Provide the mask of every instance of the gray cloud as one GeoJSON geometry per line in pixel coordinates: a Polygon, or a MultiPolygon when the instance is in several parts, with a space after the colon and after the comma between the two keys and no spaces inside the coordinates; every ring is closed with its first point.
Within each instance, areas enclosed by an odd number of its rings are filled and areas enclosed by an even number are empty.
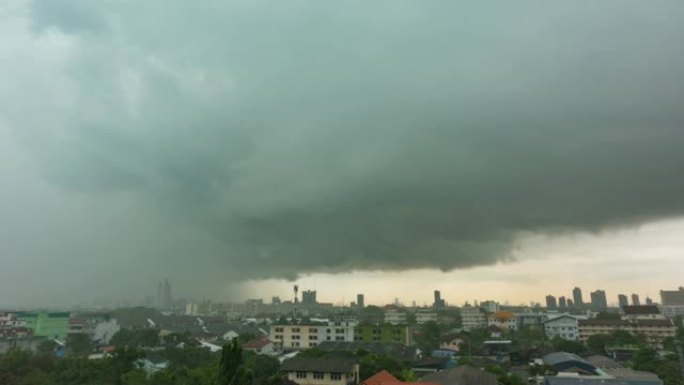
{"type": "Polygon", "coordinates": [[[58,76],[48,81],[61,90],[54,95],[31,94],[37,87],[21,90],[21,102],[7,102],[4,115],[16,134],[40,159],[43,176],[69,193],[100,197],[126,193],[139,201],[135,214],[153,217],[169,226],[183,225],[193,229],[195,249],[183,248],[163,256],[184,267],[197,260],[196,269],[225,271],[228,277],[292,277],[305,272],[338,272],[359,269],[457,268],[493,263],[506,258],[520,232],[589,231],[681,214],[684,208],[684,179],[678,177],[684,164],[684,47],[681,42],[684,5],[672,0],[655,6],[637,1],[588,1],[540,5],[534,1],[486,3],[347,2],[342,6],[316,2],[239,2],[207,1],[185,5],[158,1],[119,3],[43,0],[31,3],[34,39],[61,38],[69,42],[60,63],[46,63],[58,76]]]}

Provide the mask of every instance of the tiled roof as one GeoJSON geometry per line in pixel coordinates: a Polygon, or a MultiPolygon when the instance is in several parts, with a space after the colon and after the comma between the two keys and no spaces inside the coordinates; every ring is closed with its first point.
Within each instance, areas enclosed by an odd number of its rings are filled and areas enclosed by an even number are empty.
{"type": "Polygon", "coordinates": [[[321,372],[332,373],[348,373],[352,371],[356,362],[354,359],[337,358],[327,357],[295,357],[284,361],[281,370],[290,372],[293,371],[321,372]]]}
{"type": "Polygon", "coordinates": [[[259,349],[264,347],[271,343],[271,341],[267,338],[264,338],[260,339],[252,340],[242,345],[243,348],[248,349],[259,349]]]}
{"type": "Polygon", "coordinates": [[[497,385],[497,377],[493,374],[473,368],[467,365],[463,365],[456,368],[442,371],[430,374],[422,378],[421,383],[431,383],[443,385],[497,385]]]}

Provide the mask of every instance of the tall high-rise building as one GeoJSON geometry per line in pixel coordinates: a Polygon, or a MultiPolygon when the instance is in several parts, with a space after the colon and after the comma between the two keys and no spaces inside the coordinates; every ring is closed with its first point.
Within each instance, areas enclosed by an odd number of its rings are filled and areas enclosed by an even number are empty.
{"type": "Polygon", "coordinates": [[[645,300],[645,304],[648,305],[653,305],[653,300],[649,297],[647,296],[645,300]]]}
{"type": "Polygon", "coordinates": [[[357,305],[359,308],[363,308],[365,307],[364,294],[357,294],[357,305]]]}
{"type": "Polygon", "coordinates": [[[640,302],[639,295],[635,293],[631,295],[632,303],[632,305],[636,306],[640,306],[640,302]]]}
{"type": "Polygon", "coordinates": [[[629,305],[627,296],[623,294],[619,294],[618,297],[618,303],[620,308],[622,308],[629,305]]]}
{"type": "Polygon", "coordinates": [[[559,309],[560,308],[567,308],[567,301],[565,296],[560,296],[558,300],[559,309]]]}
{"type": "Polygon", "coordinates": [[[317,294],[316,291],[308,290],[306,290],[302,292],[302,304],[307,305],[313,305],[317,304],[317,297],[316,299],[317,294]]]}
{"type": "Polygon", "coordinates": [[[607,303],[607,299],[605,291],[601,290],[597,290],[595,291],[590,293],[592,307],[597,310],[605,310],[608,308],[607,303]]]}
{"type": "Polygon", "coordinates": [[[557,307],[557,302],[556,297],[551,295],[547,295],[546,298],[546,307],[549,309],[556,309],[557,307]]]}
{"type": "Polygon", "coordinates": [[[169,282],[167,277],[163,282],[158,283],[157,291],[157,295],[156,308],[164,310],[170,310],[172,307],[171,286],[169,282]]]}
{"type": "Polygon", "coordinates": [[[575,287],[573,290],[573,297],[574,305],[578,307],[582,306],[584,303],[582,297],[582,291],[579,287],[575,287]]]}
{"type": "Polygon", "coordinates": [[[441,293],[439,290],[435,290],[434,293],[434,300],[433,307],[438,308],[444,308],[445,306],[445,300],[441,298],[441,293]]]}
{"type": "Polygon", "coordinates": [[[574,305],[574,303],[572,299],[567,299],[567,307],[573,307],[574,305]]]}

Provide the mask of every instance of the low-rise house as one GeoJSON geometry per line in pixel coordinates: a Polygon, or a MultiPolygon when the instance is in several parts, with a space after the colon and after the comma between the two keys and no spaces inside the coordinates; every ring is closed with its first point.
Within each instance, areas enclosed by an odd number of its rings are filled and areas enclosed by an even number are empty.
{"type": "Polygon", "coordinates": [[[574,341],[579,340],[579,321],[576,317],[566,314],[553,318],[552,318],[544,322],[544,328],[546,336],[549,338],[559,337],[565,340],[574,341]]]}
{"type": "Polygon", "coordinates": [[[488,315],[487,320],[488,326],[496,326],[504,330],[518,330],[518,325],[517,316],[513,313],[509,311],[498,311],[488,315]]]}
{"type": "Polygon", "coordinates": [[[262,338],[260,339],[256,339],[248,342],[242,345],[242,348],[245,350],[254,352],[258,354],[262,354],[271,355],[275,354],[276,352],[275,346],[271,340],[267,338],[262,338]]]}
{"type": "Polygon", "coordinates": [[[496,375],[482,370],[476,369],[467,365],[463,365],[455,368],[441,371],[426,375],[421,379],[421,383],[429,383],[443,385],[497,385],[498,383],[496,375]]]}
{"type": "Polygon", "coordinates": [[[433,385],[439,385],[434,383],[421,382],[417,383],[408,382],[404,382],[398,379],[386,370],[382,370],[369,378],[363,381],[362,381],[360,385],[406,385],[410,384],[433,385]]]}
{"type": "Polygon", "coordinates": [[[466,342],[461,338],[452,335],[448,335],[441,338],[439,348],[443,350],[449,350],[455,352],[460,352],[460,345],[466,342]]]}
{"type": "Polygon", "coordinates": [[[575,354],[564,352],[555,352],[546,355],[542,358],[544,364],[552,367],[559,372],[574,373],[585,375],[595,375],[599,373],[598,368],[579,356],[575,354]]]}
{"type": "Polygon", "coordinates": [[[293,381],[300,385],[353,385],[359,383],[359,365],[355,360],[343,358],[321,357],[294,357],[283,362],[281,369],[282,372],[286,373],[288,380],[293,381]]]}

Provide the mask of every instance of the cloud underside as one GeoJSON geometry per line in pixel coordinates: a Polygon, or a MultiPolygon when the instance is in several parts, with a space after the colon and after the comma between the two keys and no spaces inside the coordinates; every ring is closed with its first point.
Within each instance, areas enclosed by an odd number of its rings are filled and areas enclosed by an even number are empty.
{"type": "Polygon", "coordinates": [[[680,215],[684,207],[684,48],[682,44],[684,4],[664,1],[657,7],[638,1],[583,1],[539,6],[538,2],[472,4],[403,2],[330,4],[317,2],[237,2],[205,1],[184,5],[164,1],[110,2],[34,0],[25,16],[36,53],[53,59],[17,70],[23,87],[4,111],[17,136],[41,161],[44,177],[65,191],[115,199],[118,193],[132,194],[147,207],[146,214],[170,223],[184,223],[216,242],[215,249],[167,256],[189,261],[210,252],[239,278],[294,277],[302,273],[374,269],[397,270],[428,267],[446,270],[489,264],[509,258],[519,234],[567,231],[591,231],[680,215]],[[29,71],[50,70],[36,80],[29,71]],[[57,48],[44,48],[45,41],[56,41],[57,48]]]}

